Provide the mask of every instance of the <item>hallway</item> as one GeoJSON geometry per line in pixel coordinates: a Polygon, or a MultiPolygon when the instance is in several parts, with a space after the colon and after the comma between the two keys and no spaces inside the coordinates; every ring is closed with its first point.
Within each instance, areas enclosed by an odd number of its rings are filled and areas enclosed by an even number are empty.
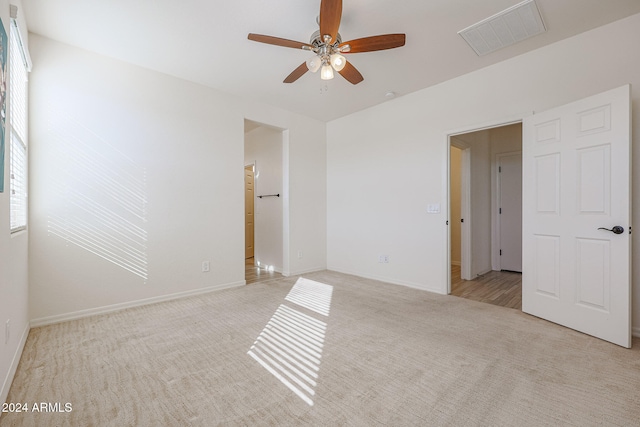
{"type": "Polygon", "coordinates": [[[499,271],[491,271],[470,281],[462,280],[460,276],[460,266],[451,265],[451,295],[500,306],[521,310],[522,306],[522,273],[499,271]]]}

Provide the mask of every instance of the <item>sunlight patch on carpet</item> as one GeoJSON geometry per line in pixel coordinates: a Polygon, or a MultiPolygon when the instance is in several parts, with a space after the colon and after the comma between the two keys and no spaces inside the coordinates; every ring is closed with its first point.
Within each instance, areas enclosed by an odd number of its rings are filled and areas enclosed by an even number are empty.
{"type": "Polygon", "coordinates": [[[320,314],[327,316],[329,315],[332,295],[333,290],[333,286],[303,278],[299,278],[285,299],[320,314]]]}
{"type": "MultiPolygon", "coordinates": [[[[281,304],[258,337],[248,352],[251,357],[310,406],[312,407],[322,355],[327,323],[286,305],[281,304]]],[[[328,316],[330,308],[333,286],[300,278],[293,287],[285,299],[317,313],[328,316]]]]}

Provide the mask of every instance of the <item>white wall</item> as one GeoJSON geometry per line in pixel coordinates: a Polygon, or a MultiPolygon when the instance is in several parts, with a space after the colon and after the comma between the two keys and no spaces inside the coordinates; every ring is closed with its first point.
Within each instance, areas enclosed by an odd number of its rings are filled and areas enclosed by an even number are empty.
{"type": "Polygon", "coordinates": [[[244,118],[286,129],[286,151],[291,183],[287,185],[290,227],[285,238],[289,247],[306,251],[303,260],[292,256],[285,260],[292,274],[326,267],[324,226],[326,214],[325,125],[313,119],[230,96],[208,88],[97,55],[32,34],[30,44],[34,66],[31,78],[31,189],[30,306],[35,325],[173,296],[244,284],[244,233],[243,214],[244,118]],[[211,261],[211,273],[201,273],[201,262],[211,261]]]}
{"type": "Polygon", "coordinates": [[[326,202],[327,192],[326,169],[326,128],[325,124],[304,116],[264,106],[260,104],[251,104],[242,106],[245,118],[281,129],[288,129],[283,132],[283,223],[289,225],[283,229],[284,244],[283,275],[294,275],[326,269],[326,202]],[[298,257],[299,252],[303,253],[302,258],[298,257]]]}
{"type": "Polygon", "coordinates": [[[470,222],[471,232],[471,263],[470,270],[471,278],[484,274],[491,270],[491,177],[491,159],[490,155],[491,143],[488,129],[458,136],[451,139],[461,139],[469,145],[470,155],[470,218],[464,219],[470,222]]]}
{"type": "MultiPolygon", "coordinates": [[[[28,231],[22,231],[11,235],[10,230],[10,221],[9,210],[10,206],[9,159],[10,154],[8,133],[8,128],[5,132],[4,179],[4,190],[0,195],[0,402],[5,402],[29,328],[28,291],[28,243],[29,235],[28,231]],[[10,338],[5,343],[5,330],[8,319],[10,323],[10,338]]],[[[10,33],[9,1],[0,0],[0,17],[6,33],[8,37],[10,33]]],[[[11,4],[18,5],[19,10],[18,15],[20,21],[22,17],[20,10],[22,4],[18,1],[12,0],[11,4]]],[[[23,36],[27,37],[26,27],[21,27],[23,36]]],[[[9,100],[6,108],[10,108],[9,100]]]]}
{"type": "MultiPolygon", "coordinates": [[[[446,292],[446,209],[439,214],[427,214],[427,204],[436,203],[446,207],[446,170],[447,146],[446,135],[510,121],[628,83],[632,83],[634,146],[640,143],[640,51],[636,46],[640,36],[640,14],[478,71],[331,122],[327,125],[328,220],[327,235],[328,265],[331,269],[439,292],[446,292]],[[377,264],[377,254],[385,251],[392,257],[389,264],[377,264]]],[[[640,333],[640,268],[634,271],[633,323],[636,333],[640,333]]],[[[640,197],[634,197],[634,223],[640,223],[640,197]]],[[[640,266],[640,251],[634,250],[633,265],[640,266]]],[[[633,179],[636,194],[640,186],[640,174],[636,173],[633,179]]],[[[634,150],[633,164],[640,165],[640,151],[634,150]]],[[[635,233],[632,244],[637,248],[639,234],[635,233]]]]}
{"type": "Polygon", "coordinates": [[[283,171],[282,166],[283,152],[282,131],[261,126],[245,133],[245,165],[255,164],[255,198],[254,202],[255,234],[254,255],[255,261],[264,266],[273,266],[275,271],[283,272],[283,171]],[[262,195],[272,195],[278,193],[282,197],[256,197],[262,195]]]}

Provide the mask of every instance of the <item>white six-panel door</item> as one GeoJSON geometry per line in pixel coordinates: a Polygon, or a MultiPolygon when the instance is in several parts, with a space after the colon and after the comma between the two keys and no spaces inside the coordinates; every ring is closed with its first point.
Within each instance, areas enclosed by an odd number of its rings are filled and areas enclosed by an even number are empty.
{"type": "Polygon", "coordinates": [[[630,181],[630,87],[628,85],[528,117],[523,122],[523,311],[625,347],[631,346],[630,181]],[[625,230],[619,235],[609,231],[616,225],[625,230]]]}

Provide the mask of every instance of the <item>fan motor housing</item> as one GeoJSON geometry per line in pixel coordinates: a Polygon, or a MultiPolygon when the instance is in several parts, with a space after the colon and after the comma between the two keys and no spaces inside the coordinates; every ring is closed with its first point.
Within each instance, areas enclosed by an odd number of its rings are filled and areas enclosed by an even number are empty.
{"type": "MultiPolygon", "coordinates": [[[[325,45],[319,30],[317,30],[311,35],[310,40],[310,44],[314,46],[314,48],[320,48],[320,47],[325,45]]],[[[338,32],[335,42],[330,45],[336,47],[342,42],[342,40],[341,35],[338,32]]]]}

